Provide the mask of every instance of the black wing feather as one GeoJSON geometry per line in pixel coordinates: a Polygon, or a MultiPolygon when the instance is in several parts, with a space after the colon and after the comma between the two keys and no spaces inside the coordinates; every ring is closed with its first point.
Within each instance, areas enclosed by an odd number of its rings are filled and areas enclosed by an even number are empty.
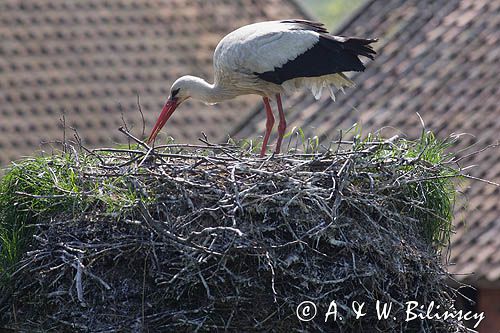
{"type": "Polygon", "coordinates": [[[365,67],[358,56],[362,56],[373,59],[376,53],[373,49],[370,44],[376,42],[378,39],[366,39],[351,37],[340,37],[329,35],[321,23],[302,20],[286,20],[281,23],[296,23],[297,29],[310,30],[320,33],[319,41],[310,49],[296,58],[273,70],[261,73],[254,73],[260,78],[271,83],[280,84],[291,79],[301,77],[315,77],[349,71],[363,71],[365,67]]]}
{"type": "Polygon", "coordinates": [[[320,33],[328,33],[328,30],[325,28],[323,23],[305,20],[297,19],[292,19],[290,20],[284,20],[279,22],[282,23],[291,23],[296,25],[296,30],[311,30],[320,33]]]}

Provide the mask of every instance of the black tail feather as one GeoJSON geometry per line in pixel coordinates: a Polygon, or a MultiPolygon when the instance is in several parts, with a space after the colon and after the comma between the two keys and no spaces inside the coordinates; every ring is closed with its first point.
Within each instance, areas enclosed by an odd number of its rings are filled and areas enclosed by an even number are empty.
{"type": "Polygon", "coordinates": [[[366,57],[370,59],[374,60],[374,55],[376,55],[375,51],[370,44],[378,41],[378,39],[365,39],[353,37],[349,37],[351,38],[347,38],[343,44],[345,49],[353,51],[355,54],[366,57]]]}

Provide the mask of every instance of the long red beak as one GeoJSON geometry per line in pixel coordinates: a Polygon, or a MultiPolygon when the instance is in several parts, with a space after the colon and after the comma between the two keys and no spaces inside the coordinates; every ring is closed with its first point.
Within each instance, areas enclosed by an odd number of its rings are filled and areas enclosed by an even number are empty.
{"type": "Polygon", "coordinates": [[[148,144],[149,144],[154,141],[156,137],[162,128],[174,112],[179,104],[177,99],[175,98],[173,99],[169,99],[164,106],[160,115],[150,135],[148,140],[148,144]]]}

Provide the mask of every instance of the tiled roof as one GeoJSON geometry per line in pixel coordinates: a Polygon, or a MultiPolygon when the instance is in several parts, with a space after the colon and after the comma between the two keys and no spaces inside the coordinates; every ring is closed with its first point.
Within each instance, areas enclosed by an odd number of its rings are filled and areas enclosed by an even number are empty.
{"type": "MultiPolygon", "coordinates": [[[[128,124],[134,126],[134,133],[140,135],[142,131],[141,119],[136,103],[138,93],[148,125],[146,131],[150,129],[166,98],[171,84],[179,75],[194,74],[212,80],[212,54],[218,41],[227,33],[237,27],[258,21],[305,16],[293,0],[104,0],[69,1],[61,0],[1,0],[0,5],[0,165],[5,165],[7,161],[29,154],[40,148],[40,142],[61,139],[63,134],[59,120],[63,111],[66,115],[66,124],[77,128],[80,136],[88,146],[105,145],[124,141],[116,129],[122,124],[122,113],[128,124]]],[[[214,141],[223,139],[230,129],[261,101],[256,96],[239,99],[211,107],[196,102],[188,103],[177,111],[166,130],[179,141],[195,141],[203,130],[214,141]]]]}
{"type": "MultiPolygon", "coordinates": [[[[371,1],[341,29],[340,34],[381,39],[374,46],[379,54],[375,60],[369,63],[366,72],[352,75],[357,87],[349,90],[334,103],[326,95],[318,102],[309,94],[298,94],[286,100],[286,110],[289,127],[299,126],[310,135],[319,135],[325,139],[337,137],[339,129],[347,129],[355,123],[362,124],[364,133],[384,128],[385,135],[402,134],[398,130],[412,138],[418,137],[422,128],[416,111],[422,116],[427,127],[443,137],[453,133],[465,133],[458,148],[475,144],[474,148],[464,151],[462,155],[488,145],[499,143],[500,132],[500,1],[480,0],[389,0],[385,1],[371,1]]],[[[466,213],[457,213],[457,233],[453,238],[451,261],[457,264],[449,268],[456,273],[476,273],[471,276],[458,275],[457,278],[478,284],[500,283],[500,191],[496,187],[473,181],[467,191],[468,205],[466,213]],[[467,222],[466,227],[461,223],[462,219],[467,222]]],[[[496,148],[467,158],[464,163],[478,165],[469,172],[474,176],[500,183],[500,149],[496,148]]],[[[238,131],[238,136],[251,136],[255,133],[263,133],[265,128],[265,112],[259,111],[251,116],[246,124],[238,131]]]]}

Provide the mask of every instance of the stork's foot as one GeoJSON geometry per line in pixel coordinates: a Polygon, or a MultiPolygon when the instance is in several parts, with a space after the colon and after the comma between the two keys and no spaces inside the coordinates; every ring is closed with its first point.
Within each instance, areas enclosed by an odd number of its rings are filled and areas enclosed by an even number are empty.
{"type": "Polygon", "coordinates": [[[265,157],[266,153],[266,148],[263,144],[260,155],[261,158],[265,157]]]}
{"type": "Polygon", "coordinates": [[[280,153],[282,143],[284,135],[285,135],[286,128],[286,124],[283,120],[284,126],[282,126],[282,124],[281,120],[278,129],[278,137],[275,150],[275,153],[278,154],[280,153]]]}

